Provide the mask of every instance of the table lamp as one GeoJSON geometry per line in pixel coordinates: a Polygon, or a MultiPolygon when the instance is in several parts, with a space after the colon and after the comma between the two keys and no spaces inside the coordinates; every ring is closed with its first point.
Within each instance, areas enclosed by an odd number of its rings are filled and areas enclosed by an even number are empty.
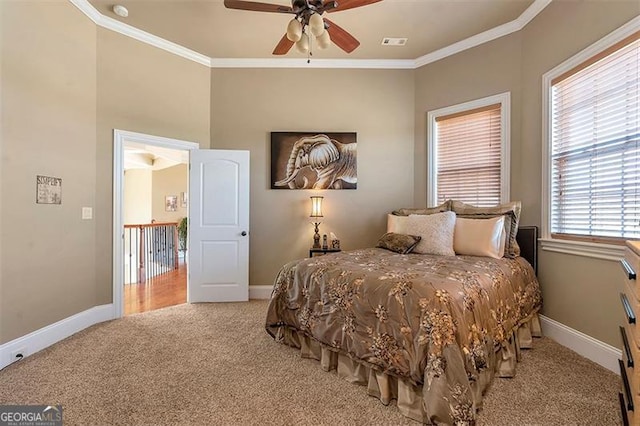
{"type": "Polygon", "coordinates": [[[311,196],[311,212],[310,216],[313,220],[313,224],[315,227],[315,233],[313,239],[314,240],[313,247],[315,249],[321,248],[320,241],[320,237],[319,230],[320,220],[323,216],[322,211],[322,204],[323,196],[311,196]]]}

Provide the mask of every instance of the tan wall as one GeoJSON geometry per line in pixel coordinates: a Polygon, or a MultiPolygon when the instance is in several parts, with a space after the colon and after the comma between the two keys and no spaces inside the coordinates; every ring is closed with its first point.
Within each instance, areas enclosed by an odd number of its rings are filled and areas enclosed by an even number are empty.
{"type": "Polygon", "coordinates": [[[2,140],[1,191],[12,201],[1,205],[3,251],[2,258],[0,305],[0,344],[92,307],[112,302],[112,206],[113,128],[199,142],[203,148],[209,145],[210,70],[203,66],[96,26],[69,2],[29,2],[0,2],[2,53],[1,87],[2,125],[0,136],[2,140]],[[35,205],[35,177],[39,174],[63,178],[63,205],[35,205]],[[94,207],[94,220],[80,220],[83,206],[94,207]],[[11,250],[6,249],[6,241],[11,241],[11,250]]]}
{"type": "Polygon", "coordinates": [[[81,220],[81,207],[95,207],[96,109],[96,26],[68,2],[4,2],[0,3],[2,17],[0,22],[2,67],[0,85],[2,116],[0,125],[2,142],[1,177],[2,196],[7,198],[1,209],[1,239],[3,243],[0,298],[0,343],[7,342],[96,305],[96,220],[81,220]],[[35,204],[36,174],[62,178],[62,205],[35,204]]]}
{"type": "Polygon", "coordinates": [[[123,218],[124,224],[144,224],[149,223],[153,217],[152,212],[152,181],[153,171],[149,169],[131,169],[125,171],[123,185],[124,189],[123,194],[123,218]]]}
{"type": "Polygon", "coordinates": [[[433,110],[505,92],[511,91],[511,193],[516,192],[519,185],[518,171],[521,150],[519,140],[521,126],[518,106],[521,102],[521,36],[519,32],[507,37],[504,37],[420,68],[415,73],[416,82],[415,139],[414,175],[415,179],[414,196],[416,206],[426,206],[427,182],[427,112],[433,110]]]}
{"type": "MultiPolygon", "coordinates": [[[[555,1],[521,31],[423,67],[416,71],[416,129],[415,194],[416,204],[423,205],[426,199],[426,114],[428,110],[508,90],[512,92],[511,198],[521,200],[523,204],[522,224],[541,225],[541,160],[542,150],[541,127],[541,78],[544,73],[620,26],[640,13],[640,1],[581,2],[555,1]]],[[[620,309],[618,297],[620,277],[619,268],[614,262],[542,251],[540,255],[539,274],[544,300],[544,314],[566,325],[612,345],[619,346],[618,324],[620,320],[620,309]]]]}
{"type": "MultiPolygon", "coordinates": [[[[521,106],[522,124],[522,159],[520,196],[523,201],[524,220],[528,223],[540,223],[541,208],[541,164],[542,128],[541,124],[542,106],[541,75],[640,14],[640,2],[634,1],[582,2],[554,2],[547,8],[523,30],[523,51],[522,72],[524,101],[521,106]]],[[[619,293],[621,289],[622,276],[619,265],[615,262],[547,252],[543,252],[540,259],[541,281],[545,301],[544,313],[551,318],[609,344],[620,347],[619,325],[621,316],[619,293]]]]}
{"type": "Polygon", "coordinates": [[[152,195],[151,201],[152,209],[152,217],[158,222],[179,222],[182,218],[187,216],[187,208],[181,206],[181,192],[188,192],[188,168],[186,164],[180,164],[175,166],[153,172],[152,195]],[[172,195],[177,196],[178,202],[177,207],[177,211],[168,213],[165,209],[165,196],[172,195]]]}
{"type": "Polygon", "coordinates": [[[620,348],[621,344],[618,327],[623,324],[623,312],[619,296],[623,288],[624,275],[618,262],[608,261],[572,255],[556,253],[541,250],[539,260],[539,279],[542,287],[544,303],[543,314],[567,326],[580,331],[599,340],[620,348]]]}
{"type": "Polygon", "coordinates": [[[113,129],[125,130],[195,142],[205,149],[209,146],[210,112],[209,108],[210,90],[210,69],[203,66],[105,29],[99,28],[97,37],[98,55],[97,78],[97,111],[98,117],[96,169],[97,173],[96,190],[96,210],[97,238],[96,304],[110,303],[112,299],[112,174],[113,129]]]}
{"type": "Polygon", "coordinates": [[[250,285],[271,285],[279,268],[288,261],[306,256],[311,245],[313,230],[308,220],[312,190],[270,190],[270,131],[355,131],[358,139],[358,188],[354,190],[323,190],[325,219],[321,227],[321,233],[335,232],[341,240],[343,248],[351,249],[373,245],[385,230],[387,212],[396,207],[413,204],[413,104],[414,88],[412,71],[290,69],[213,69],[211,102],[212,148],[251,150],[250,241],[250,285]]]}

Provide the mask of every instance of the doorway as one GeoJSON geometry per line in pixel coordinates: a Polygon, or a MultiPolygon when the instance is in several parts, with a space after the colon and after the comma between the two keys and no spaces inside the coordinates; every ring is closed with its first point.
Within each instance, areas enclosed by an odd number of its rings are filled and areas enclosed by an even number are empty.
{"type": "Polygon", "coordinates": [[[114,130],[114,231],[114,304],[116,317],[152,310],[187,302],[188,281],[186,247],[186,236],[184,227],[188,213],[188,168],[190,151],[199,147],[196,143],[118,130],[114,130]]]}

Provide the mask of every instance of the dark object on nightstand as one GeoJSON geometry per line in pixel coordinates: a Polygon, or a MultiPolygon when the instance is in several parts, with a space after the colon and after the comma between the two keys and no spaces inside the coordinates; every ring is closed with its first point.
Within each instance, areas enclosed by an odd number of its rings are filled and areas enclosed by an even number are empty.
{"type": "Polygon", "coordinates": [[[341,249],[336,249],[328,248],[322,249],[324,248],[311,248],[309,251],[309,257],[314,257],[314,255],[322,255],[330,253],[336,253],[341,252],[341,249]]]}

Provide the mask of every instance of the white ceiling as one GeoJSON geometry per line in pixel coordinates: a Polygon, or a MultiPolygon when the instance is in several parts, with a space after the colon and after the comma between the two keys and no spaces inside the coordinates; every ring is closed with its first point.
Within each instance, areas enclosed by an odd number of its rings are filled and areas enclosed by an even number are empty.
{"type": "Polygon", "coordinates": [[[137,169],[159,170],[181,164],[188,164],[189,158],[188,151],[171,149],[139,143],[131,142],[126,142],[124,149],[124,170],[137,169]]]}
{"type": "MultiPolygon", "coordinates": [[[[526,16],[527,22],[547,4],[549,0],[458,0],[384,0],[378,3],[325,15],[358,39],[362,43],[353,53],[347,54],[335,46],[325,50],[314,50],[314,59],[326,59],[414,60],[483,34],[485,41],[518,29],[512,24],[526,16]],[[382,37],[408,37],[407,45],[400,47],[381,46],[382,37]]],[[[211,58],[275,58],[271,52],[284,33],[291,15],[226,9],[222,0],[120,0],[116,1],[129,9],[129,16],[123,19],[112,12],[115,0],[88,0],[102,16],[97,17],[109,21],[116,20],[211,58]]],[[[302,58],[307,56],[292,49],[284,58],[302,58]]],[[[264,0],[263,2],[290,5],[289,0],[264,0]]],[[[75,0],[74,5],[82,1],[75,0]]]]}

